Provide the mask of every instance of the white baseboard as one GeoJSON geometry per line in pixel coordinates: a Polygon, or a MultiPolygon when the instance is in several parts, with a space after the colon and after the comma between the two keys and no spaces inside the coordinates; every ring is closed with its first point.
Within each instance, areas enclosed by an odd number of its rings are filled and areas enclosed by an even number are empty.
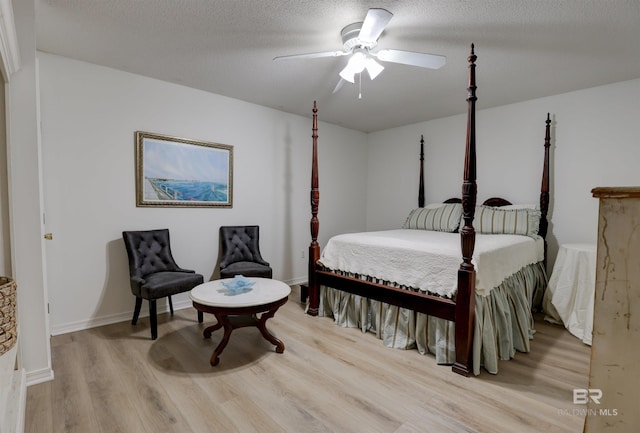
{"type": "MultiPolygon", "coordinates": [[[[125,321],[130,321],[133,315],[133,310],[125,312],[86,319],[85,320],[61,324],[51,327],[51,335],[59,335],[84,330],[96,327],[118,323],[125,321]]],[[[192,307],[192,302],[186,298],[186,300],[176,301],[173,302],[174,310],[178,310],[192,307]]],[[[284,282],[291,286],[307,282],[307,277],[301,277],[285,281],[284,282]]],[[[163,303],[158,305],[157,314],[164,313],[169,311],[168,305],[163,303]]],[[[148,317],[148,310],[144,302],[140,317],[148,317]]]]}
{"type": "MultiPolygon", "coordinates": [[[[92,328],[131,320],[133,316],[133,309],[131,311],[120,313],[91,318],[90,319],[62,324],[51,327],[51,335],[59,335],[88,329],[92,328]]],[[[192,302],[189,300],[184,300],[182,301],[174,301],[173,304],[174,310],[178,310],[188,308],[192,306],[192,302]]],[[[157,307],[157,314],[165,313],[169,311],[168,305],[159,304],[157,307]]],[[[149,314],[148,309],[143,306],[139,317],[148,317],[149,314]]]]}
{"type": "Polygon", "coordinates": [[[291,286],[300,284],[305,283],[308,281],[308,277],[306,276],[303,277],[295,278],[291,280],[287,281],[285,281],[285,283],[291,286]]]}
{"type": "Polygon", "coordinates": [[[54,374],[53,369],[49,368],[44,368],[42,369],[30,371],[26,373],[26,385],[29,386],[54,380],[54,374]]]}
{"type": "MultiPolygon", "coordinates": [[[[54,336],[88,329],[120,322],[131,320],[133,311],[129,312],[126,312],[90,318],[89,319],[57,325],[51,327],[51,334],[54,336]]],[[[141,311],[140,317],[148,316],[148,312],[141,311]]],[[[158,313],[162,312],[159,308],[158,313]]]]}

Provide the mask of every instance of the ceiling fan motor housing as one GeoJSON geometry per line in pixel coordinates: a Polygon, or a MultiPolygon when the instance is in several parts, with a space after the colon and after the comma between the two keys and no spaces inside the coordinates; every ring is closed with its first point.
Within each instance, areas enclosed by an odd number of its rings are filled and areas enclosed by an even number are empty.
{"type": "Polygon", "coordinates": [[[348,25],[342,29],[341,34],[343,45],[345,51],[350,51],[356,47],[360,47],[369,49],[373,48],[377,45],[377,41],[369,42],[365,42],[361,41],[358,37],[363,24],[363,22],[351,23],[353,24],[348,25]]]}

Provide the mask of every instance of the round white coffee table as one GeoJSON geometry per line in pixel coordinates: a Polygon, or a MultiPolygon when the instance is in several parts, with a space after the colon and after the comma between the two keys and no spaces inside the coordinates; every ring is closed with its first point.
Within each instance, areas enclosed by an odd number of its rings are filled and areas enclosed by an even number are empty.
{"type": "Polygon", "coordinates": [[[202,331],[205,338],[210,338],[212,333],[220,328],[224,328],[223,338],[214,351],[209,363],[214,366],[219,363],[219,356],[227,345],[233,329],[249,326],[257,326],[264,338],[276,346],[276,353],[284,353],[284,343],[272,335],[266,328],[266,321],[274,316],[279,307],[285,304],[291,291],[290,287],[283,282],[271,279],[252,277],[246,278],[255,284],[249,289],[236,293],[226,288],[222,283],[233,281],[232,278],[207,282],[197,286],[189,293],[194,307],[199,311],[213,314],[218,322],[202,331]]]}

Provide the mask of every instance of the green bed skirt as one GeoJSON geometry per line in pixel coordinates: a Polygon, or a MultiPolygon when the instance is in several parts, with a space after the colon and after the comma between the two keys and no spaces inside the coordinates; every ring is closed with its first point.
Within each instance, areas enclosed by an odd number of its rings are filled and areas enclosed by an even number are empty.
{"type": "MultiPolygon", "coordinates": [[[[498,361],[511,359],[516,351],[525,352],[530,351],[530,342],[535,332],[532,310],[540,305],[547,282],[547,278],[543,261],[524,268],[507,278],[487,296],[476,295],[474,339],[473,344],[473,373],[479,375],[481,366],[492,374],[498,373],[498,361]]],[[[332,317],[336,324],[343,327],[359,328],[364,332],[373,332],[388,347],[402,349],[416,349],[422,354],[433,353],[438,364],[453,364],[455,360],[455,331],[453,322],[344,292],[330,287],[320,286],[319,316],[332,317]]],[[[385,284],[390,283],[373,278],[358,276],[360,278],[385,284]]]]}

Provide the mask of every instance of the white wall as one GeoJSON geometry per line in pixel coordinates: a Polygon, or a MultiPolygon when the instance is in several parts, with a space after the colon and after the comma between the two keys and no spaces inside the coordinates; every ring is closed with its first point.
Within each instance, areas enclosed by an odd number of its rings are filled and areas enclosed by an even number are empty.
{"type": "MultiPolygon", "coordinates": [[[[306,263],[300,256],[309,244],[309,179],[311,152],[311,120],[224,97],[40,52],[42,130],[47,228],[55,237],[47,246],[52,332],[57,333],[130,318],[133,301],[129,291],[126,255],[121,240],[121,230],[167,227],[171,230],[174,253],[179,263],[211,277],[217,258],[217,232],[219,225],[260,223],[263,255],[274,264],[275,277],[294,283],[305,279],[306,263]],[[134,133],[136,129],[234,145],[234,209],[135,208],[134,133]]],[[[552,112],[552,186],[549,236],[551,265],[560,242],[595,242],[597,202],[589,193],[594,186],[639,184],[634,165],[640,153],[633,122],[639,117],[640,80],[636,80],[490,109],[482,109],[483,89],[479,89],[477,121],[479,201],[498,194],[515,202],[537,203],[539,198],[546,112],[552,112]]],[[[460,194],[467,114],[366,134],[320,122],[320,244],[334,233],[398,227],[417,202],[419,134],[426,136],[426,201],[439,201],[460,194]]],[[[466,111],[466,102],[461,98],[461,112],[466,111]]],[[[189,304],[183,295],[176,303],[189,304]]]]}
{"type": "MultiPolygon", "coordinates": [[[[598,201],[591,196],[590,190],[597,186],[640,185],[638,166],[640,147],[637,124],[640,117],[640,80],[633,80],[490,109],[482,109],[482,94],[493,90],[479,87],[477,107],[477,141],[478,201],[494,196],[501,196],[517,203],[539,203],[546,113],[550,111],[552,118],[550,229],[548,237],[550,266],[555,258],[558,245],[563,243],[596,241],[598,201]]],[[[427,202],[435,202],[461,194],[466,126],[466,112],[460,115],[373,133],[368,138],[367,230],[400,227],[410,209],[417,207],[418,163],[420,133],[425,135],[425,193],[427,202]]],[[[461,98],[461,111],[466,110],[466,102],[461,98]]]]}
{"type": "MultiPolygon", "coordinates": [[[[306,280],[306,253],[310,241],[309,226],[310,217],[311,119],[293,115],[232,99],[119,71],[39,52],[40,66],[42,135],[47,231],[53,232],[53,240],[47,243],[51,327],[54,334],[118,320],[130,320],[134,299],[130,293],[126,253],[120,236],[123,230],[169,228],[174,256],[180,265],[211,277],[218,258],[218,230],[221,225],[256,224],[261,225],[261,251],[274,269],[274,278],[296,283],[306,280]],[[233,208],[136,208],[134,134],[138,130],[234,145],[233,208]]],[[[366,175],[366,134],[319,122],[321,240],[339,231],[364,230],[366,175]]],[[[187,295],[175,296],[174,303],[189,305],[187,295]]],[[[313,101],[309,101],[310,116],[313,101]]]]}
{"type": "MultiPolygon", "coordinates": [[[[177,262],[211,277],[217,258],[217,232],[219,225],[260,223],[263,255],[274,264],[275,277],[294,283],[305,279],[306,261],[300,257],[309,242],[309,178],[311,151],[311,120],[235,100],[57,56],[40,53],[42,129],[47,227],[55,239],[47,244],[52,333],[57,333],[129,318],[133,302],[129,291],[126,257],[121,239],[121,230],[170,227],[177,262]],[[135,208],[134,133],[136,129],[234,145],[234,208],[230,209],[135,208]]],[[[479,201],[498,194],[516,202],[538,203],[539,199],[546,113],[552,113],[552,185],[549,240],[551,265],[560,242],[595,242],[597,202],[589,193],[594,186],[638,184],[634,164],[640,152],[631,121],[640,117],[636,101],[640,92],[640,81],[636,80],[490,109],[482,109],[482,88],[479,92],[477,119],[479,201]]],[[[419,135],[425,135],[426,194],[428,203],[460,195],[467,113],[367,135],[320,122],[320,244],[334,233],[398,227],[417,202],[419,135]]],[[[177,303],[189,304],[185,297],[177,297],[177,303]]],[[[461,111],[466,110],[466,102],[461,99],[461,111]]]]}

